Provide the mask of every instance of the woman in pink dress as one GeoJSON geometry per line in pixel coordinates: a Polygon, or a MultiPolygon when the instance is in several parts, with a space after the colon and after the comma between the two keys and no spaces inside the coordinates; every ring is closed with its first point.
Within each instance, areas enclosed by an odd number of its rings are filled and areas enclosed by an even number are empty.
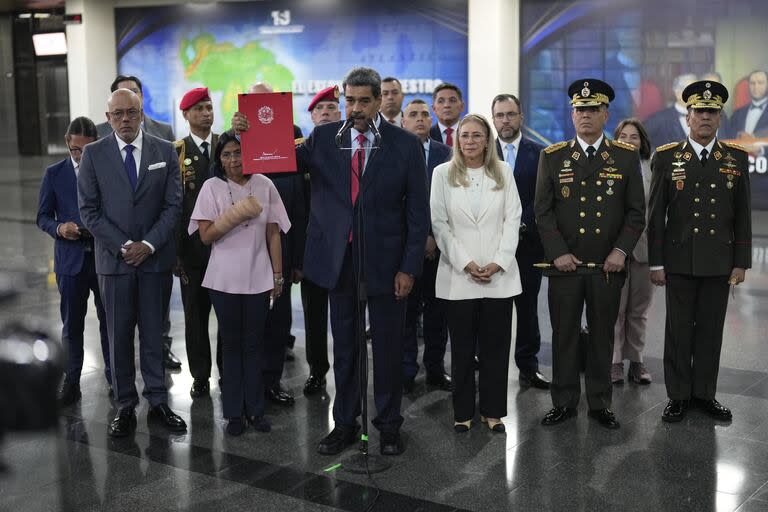
{"type": "Polygon", "coordinates": [[[271,424],[264,418],[264,387],[262,375],[265,319],[272,300],[281,294],[283,282],[281,263],[280,231],[287,232],[290,227],[287,213],[277,191],[271,181],[262,175],[243,175],[240,141],[226,133],[220,137],[213,156],[213,178],[208,179],[201,188],[188,228],[190,234],[199,229],[202,243],[212,246],[210,260],[202,284],[209,291],[218,322],[222,340],[223,380],[222,399],[224,417],[228,420],[227,433],[237,436],[245,430],[245,420],[259,431],[268,432],[271,424]]]}

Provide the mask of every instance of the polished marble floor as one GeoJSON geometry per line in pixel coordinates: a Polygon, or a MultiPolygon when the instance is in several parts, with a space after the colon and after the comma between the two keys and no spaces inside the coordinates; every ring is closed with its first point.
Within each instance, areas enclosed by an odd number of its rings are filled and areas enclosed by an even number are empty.
{"type": "MultiPolygon", "coordinates": [[[[297,361],[287,364],[283,384],[298,397],[293,408],[268,408],[274,431],[266,435],[250,431],[238,439],[224,436],[218,388],[213,378],[210,399],[192,401],[188,393],[191,382],[183,346],[183,317],[177,289],[172,302],[174,349],[185,363],[181,371],[167,374],[171,406],[185,418],[190,428],[186,435],[170,435],[146,422],[146,403],[141,404],[136,436],[117,441],[106,437],[106,426],[114,411],[106,393],[100,366],[95,313],[88,316],[86,366],[82,379],[83,399],[78,405],[64,410],[59,428],[50,432],[6,435],[0,446],[0,511],[144,511],[329,510],[364,511],[381,489],[374,511],[518,510],[523,511],[768,511],[768,265],[768,214],[754,213],[754,267],[730,301],[717,397],[734,411],[734,422],[723,426],[694,411],[681,424],[669,425],[659,421],[666,400],[662,372],[663,297],[657,293],[650,315],[646,358],[655,381],[648,386],[625,385],[614,389],[613,407],[623,428],[607,432],[588,419],[582,403],[579,418],[551,430],[538,425],[551,402],[546,392],[519,388],[516,370],[510,371],[507,434],[497,435],[480,426],[463,435],[453,434],[450,394],[427,388],[420,374],[415,391],[403,400],[405,454],[391,460],[393,466],[373,479],[347,471],[348,451],[336,458],[315,454],[316,441],[329,429],[334,388],[330,378],[326,396],[307,399],[300,392],[308,371],[304,359],[301,307],[293,290],[297,361]]],[[[57,291],[49,273],[53,242],[33,224],[41,171],[54,158],[0,158],[0,267],[11,272],[24,292],[0,310],[0,322],[23,314],[43,321],[54,334],[60,329],[57,291]]],[[[545,289],[540,295],[543,338],[542,372],[551,375],[551,351],[545,289]]],[[[372,433],[372,453],[378,453],[378,437],[372,433]]]]}

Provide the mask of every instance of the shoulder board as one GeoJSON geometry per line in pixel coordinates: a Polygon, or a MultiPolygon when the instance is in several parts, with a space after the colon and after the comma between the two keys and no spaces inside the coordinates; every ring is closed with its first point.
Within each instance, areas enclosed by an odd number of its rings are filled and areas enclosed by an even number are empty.
{"type": "Polygon", "coordinates": [[[556,143],[549,146],[544,149],[545,153],[549,154],[554,152],[566,146],[567,146],[568,142],[566,141],[562,141],[557,143],[556,143]]]}
{"type": "Polygon", "coordinates": [[[294,141],[295,146],[297,146],[303,144],[305,140],[302,136],[301,138],[295,138],[294,141]]]}
{"type": "Polygon", "coordinates": [[[747,149],[743,146],[737,143],[721,141],[724,145],[730,148],[738,150],[745,152],[747,152],[747,149]]]}
{"type": "Polygon", "coordinates": [[[183,139],[179,140],[177,140],[173,142],[174,146],[177,148],[178,148],[182,147],[185,143],[183,139]]]}
{"type": "Polygon", "coordinates": [[[672,142],[663,145],[656,148],[656,152],[661,152],[674,148],[678,146],[679,142],[672,142]]]}
{"type": "Polygon", "coordinates": [[[621,148],[632,151],[636,151],[636,147],[630,144],[626,143],[625,142],[614,139],[610,141],[612,145],[621,148]]]}

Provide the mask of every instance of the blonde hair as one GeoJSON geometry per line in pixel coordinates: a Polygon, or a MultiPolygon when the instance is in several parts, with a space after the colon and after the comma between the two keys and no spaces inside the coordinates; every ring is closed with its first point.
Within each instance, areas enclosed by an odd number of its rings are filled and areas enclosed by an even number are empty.
{"type": "Polygon", "coordinates": [[[469,187],[469,179],[465,162],[460,149],[459,135],[464,124],[468,122],[475,122],[481,125],[484,129],[486,137],[486,143],[483,164],[485,168],[485,175],[494,180],[496,186],[491,190],[499,190],[504,188],[505,183],[505,179],[503,167],[500,162],[491,134],[491,128],[489,123],[482,115],[476,114],[468,114],[459,122],[454,139],[453,155],[450,164],[448,179],[449,184],[454,187],[469,187]]]}

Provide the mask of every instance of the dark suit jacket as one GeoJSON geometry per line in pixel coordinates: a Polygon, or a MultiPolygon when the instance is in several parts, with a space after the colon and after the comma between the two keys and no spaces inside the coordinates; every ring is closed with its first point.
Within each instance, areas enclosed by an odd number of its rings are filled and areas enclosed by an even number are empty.
{"type": "MultiPolygon", "coordinates": [[[[312,201],[307,235],[303,270],[308,279],[326,289],[333,289],[338,283],[356,212],[362,203],[365,240],[365,269],[368,285],[368,295],[393,294],[394,276],[398,271],[414,275],[420,274],[424,257],[424,248],[429,224],[426,183],[425,162],[418,137],[383,120],[379,126],[381,137],[380,147],[370,153],[366,167],[360,182],[360,194],[354,208],[351,201],[351,151],[337,148],[333,139],[343,122],[338,122],[317,126],[303,144],[297,146],[297,160],[300,171],[310,173],[312,201]]],[[[351,147],[351,138],[347,132],[341,147],[351,147]]],[[[354,237],[360,236],[355,223],[354,237]]]]}
{"type": "MultiPolygon", "coordinates": [[[[560,256],[571,253],[584,263],[602,263],[614,247],[620,249],[627,255],[631,254],[645,226],[645,206],[643,182],[638,152],[604,138],[591,163],[576,140],[554,144],[545,149],[540,156],[534,205],[537,224],[547,260],[551,262],[560,256]]],[[[588,270],[578,269],[585,272],[601,272],[601,269],[588,270]]],[[[551,269],[545,275],[555,274],[557,270],[551,269]]]]}
{"type": "Polygon", "coordinates": [[[673,105],[653,114],[644,124],[652,147],[660,146],[675,141],[679,141],[685,139],[686,135],[679,122],[679,114],[673,105]]]}
{"type": "Polygon", "coordinates": [[[78,180],[78,190],[80,214],[84,224],[94,236],[96,272],[100,274],[124,274],[134,272],[134,268],[123,262],[120,248],[128,239],[137,242],[145,240],[154,246],[155,250],[137,269],[143,272],[167,272],[175,265],[176,251],[174,234],[181,210],[181,189],[178,157],[172,144],[142,132],[143,138],[141,160],[138,164],[139,175],[136,191],[132,190],[115,136],[110,136],[87,145],[83,153],[78,180]],[[161,163],[161,166],[150,170],[148,166],[161,163]]]}
{"type": "MultiPolygon", "coordinates": [[[[729,138],[736,138],[739,132],[744,132],[746,119],[751,103],[746,106],[734,111],[730,123],[729,138]]],[[[762,132],[762,134],[768,133],[768,107],[765,107],[756,125],[754,132],[762,132]]]]}
{"type": "Polygon", "coordinates": [[[54,273],[71,276],[77,275],[82,269],[84,257],[84,251],[88,242],[83,239],[72,241],[59,237],[56,230],[59,224],[67,222],[73,222],[79,226],[83,226],[78,207],[77,180],[71,158],[67,158],[47,168],[42,181],[39,196],[39,206],[36,220],[38,227],[55,239],[54,250],[54,273]]]}
{"type": "MultiPolygon", "coordinates": [[[[144,132],[159,138],[173,143],[176,140],[172,128],[169,124],[154,120],[147,115],[145,115],[143,128],[144,132]]],[[[97,125],[97,132],[100,139],[105,137],[113,132],[111,125],[107,122],[104,122],[97,125]]]]}
{"type": "Polygon", "coordinates": [[[703,167],[687,140],[655,152],[651,165],[652,177],[648,236],[650,266],[663,266],[667,273],[701,276],[730,275],[734,267],[751,268],[751,216],[748,154],[741,149],[716,141],[707,163],[703,167]]]}
{"type": "MultiPolygon", "coordinates": [[[[534,203],[539,156],[544,147],[522,136],[515,159],[514,176],[522,208],[521,227],[524,223],[525,228],[522,232],[525,239],[530,240],[540,246],[541,242],[535,220],[534,203]]],[[[502,148],[497,137],[496,146],[498,157],[503,160],[502,148]]]]}
{"type": "Polygon", "coordinates": [[[430,129],[429,135],[431,139],[436,141],[442,144],[444,144],[441,131],[440,130],[439,126],[436,122],[430,129]]]}
{"type": "Polygon", "coordinates": [[[428,180],[427,183],[430,184],[431,182],[433,171],[435,167],[447,161],[451,158],[452,148],[438,141],[430,139],[429,154],[427,165],[427,176],[428,180]]]}

